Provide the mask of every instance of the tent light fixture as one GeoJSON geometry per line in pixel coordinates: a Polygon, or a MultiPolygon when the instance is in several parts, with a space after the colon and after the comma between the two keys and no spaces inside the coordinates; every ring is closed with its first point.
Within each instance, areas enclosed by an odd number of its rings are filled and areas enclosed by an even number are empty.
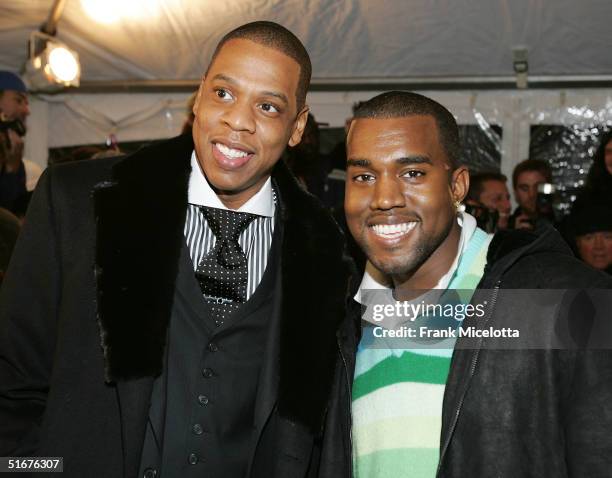
{"type": "Polygon", "coordinates": [[[81,68],[78,53],[54,37],[36,30],[30,35],[29,50],[29,58],[25,67],[25,78],[31,90],[50,91],[57,91],[69,86],[79,87],[81,68]]]}

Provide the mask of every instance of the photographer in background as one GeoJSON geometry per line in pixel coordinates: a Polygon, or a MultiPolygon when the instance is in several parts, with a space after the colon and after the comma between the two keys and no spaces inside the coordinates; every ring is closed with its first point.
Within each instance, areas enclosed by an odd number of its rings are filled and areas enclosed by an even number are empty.
{"type": "Polygon", "coordinates": [[[507,179],[505,175],[494,172],[477,173],[470,176],[470,185],[468,195],[465,202],[467,211],[477,219],[478,226],[490,233],[508,228],[508,222],[511,209],[510,196],[506,185],[507,179]]]}
{"type": "Polygon", "coordinates": [[[26,211],[23,203],[27,203],[28,193],[34,189],[42,171],[40,167],[34,163],[23,158],[24,146],[23,138],[26,133],[26,119],[30,113],[26,87],[22,80],[15,74],[7,71],[0,71],[0,206],[20,215],[26,211]]]}
{"type": "Polygon", "coordinates": [[[593,163],[589,170],[584,188],[579,193],[578,197],[585,196],[594,197],[602,201],[612,201],[612,130],[609,130],[602,134],[599,145],[593,157],[593,163]]]}
{"type": "Polygon", "coordinates": [[[599,195],[595,191],[587,189],[575,202],[568,218],[568,222],[570,229],[568,235],[570,244],[574,249],[577,256],[591,267],[612,274],[612,197],[605,198],[599,195]]]}
{"type": "Polygon", "coordinates": [[[537,221],[543,215],[538,208],[538,187],[546,183],[552,183],[552,172],[549,165],[545,161],[534,159],[527,159],[518,164],[514,169],[512,179],[515,198],[518,204],[517,208],[510,217],[509,228],[514,229],[534,229],[537,221]]]}

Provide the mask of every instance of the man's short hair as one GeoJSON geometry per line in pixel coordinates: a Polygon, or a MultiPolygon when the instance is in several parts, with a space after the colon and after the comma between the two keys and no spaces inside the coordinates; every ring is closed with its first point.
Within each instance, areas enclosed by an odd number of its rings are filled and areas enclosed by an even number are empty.
{"type": "Polygon", "coordinates": [[[461,146],[457,124],[453,115],[445,107],[433,100],[422,95],[411,92],[399,91],[392,91],[383,93],[360,104],[355,110],[354,119],[365,118],[380,119],[399,118],[420,115],[432,116],[436,122],[440,141],[447,155],[450,164],[453,169],[457,168],[461,162],[461,146]]]}
{"type": "Polygon", "coordinates": [[[296,94],[298,111],[304,106],[312,72],[312,67],[309,55],[301,41],[290,31],[286,28],[276,23],[268,21],[256,21],[241,26],[227,33],[219,42],[212,56],[209,66],[210,67],[223,46],[230,40],[239,39],[245,39],[276,50],[288,56],[296,61],[300,68],[300,75],[296,94]]]}
{"type": "Polygon", "coordinates": [[[526,159],[518,164],[514,169],[512,176],[513,189],[516,189],[517,185],[517,181],[520,174],[530,171],[535,171],[540,173],[545,177],[545,181],[549,183],[552,182],[552,171],[549,164],[543,160],[533,159],[526,159]]]}
{"type": "Polygon", "coordinates": [[[470,176],[470,185],[468,193],[467,198],[475,201],[480,202],[480,196],[484,189],[484,183],[488,181],[496,181],[501,182],[505,184],[507,181],[507,177],[501,173],[493,172],[482,172],[470,176]]]}

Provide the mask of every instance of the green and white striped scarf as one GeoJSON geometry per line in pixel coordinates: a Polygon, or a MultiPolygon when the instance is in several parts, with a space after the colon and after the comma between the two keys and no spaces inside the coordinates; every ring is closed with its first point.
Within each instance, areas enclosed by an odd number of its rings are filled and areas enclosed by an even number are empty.
{"type": "MultiPolygon", "coordinates": [[[[410,346],[410,339],[406,339],[405,347],[398,347],[396,338],[391,346],[381,346],[381,339],[375,339],[372,334],[372,327],[366,327],[358,349],[353,394],[353,452],[355,478],[434,478],[438,464],[441,427],[442,404],[454,343],[445,342],[445,348],[414,348],[410,346]]],[[[461,303],[468,303],[484,272],[488,247],[492,237],[476,227],[458,260],[457,267],[450,280],[447,290],[462,290],[461,303]]]]}

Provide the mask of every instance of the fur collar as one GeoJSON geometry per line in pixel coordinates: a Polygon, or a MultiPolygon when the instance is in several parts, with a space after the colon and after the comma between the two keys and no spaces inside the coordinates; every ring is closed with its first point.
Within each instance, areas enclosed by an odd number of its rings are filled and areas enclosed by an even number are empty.
{"type": "Polygon", "coordinates": [[[274,171],[273,176],[279,191],[284,231],[282,250],[282,285],[283,289],[280,354],[279,413],[307,425],[314,433],[321,428],[338,357],[338,345],[336,333],[346,316],[345,310],[348,296],[350,277],[354,274],[353,263],[346,253],[344,238],[340,228],[315,197],[303,191],[285,165],[280,160],[274,171]]]}
{"type": "Polygon", "coordinates": [[[157,375],[161,373],[167,326],[171,311],[179,258],[183,240],[183,230],[187,204],[187,187],[190,170],[190,158],[192,147],[182,136],[178,141],[169,141],[142,150],[116,164],[112,172],[112,182],[99,184],[94,190],[94,202],[96,225],[96,265],[97,311],[105,360],[106,381],[112,382],[157,375]]]}
{"type": "MultiPolygon", "coordinates": [[[[190,136],[182,136],[145,149],[117,163],[113,169],[112,182],[99,184],[95,190],[97,307],[102,346],[104,351],[107,381],[114,382],[161,375],[167,328],[169,323],[181,249],[187,204],[187,192],[193,143],[190,136]]],[[[337,357],[336,331],[343,319],[348,280],[352,271],[350,259],[345,255],[344,242],[340,229],[315,198],[302,190],[284,164],[279,160],[272,175],[279,192],[280,215],[283,222],[282,267],[283,292],[282,305],[278,407],[281,414],[305,425],[314,432],[321,428],[332,383],[337,357]]]]}

